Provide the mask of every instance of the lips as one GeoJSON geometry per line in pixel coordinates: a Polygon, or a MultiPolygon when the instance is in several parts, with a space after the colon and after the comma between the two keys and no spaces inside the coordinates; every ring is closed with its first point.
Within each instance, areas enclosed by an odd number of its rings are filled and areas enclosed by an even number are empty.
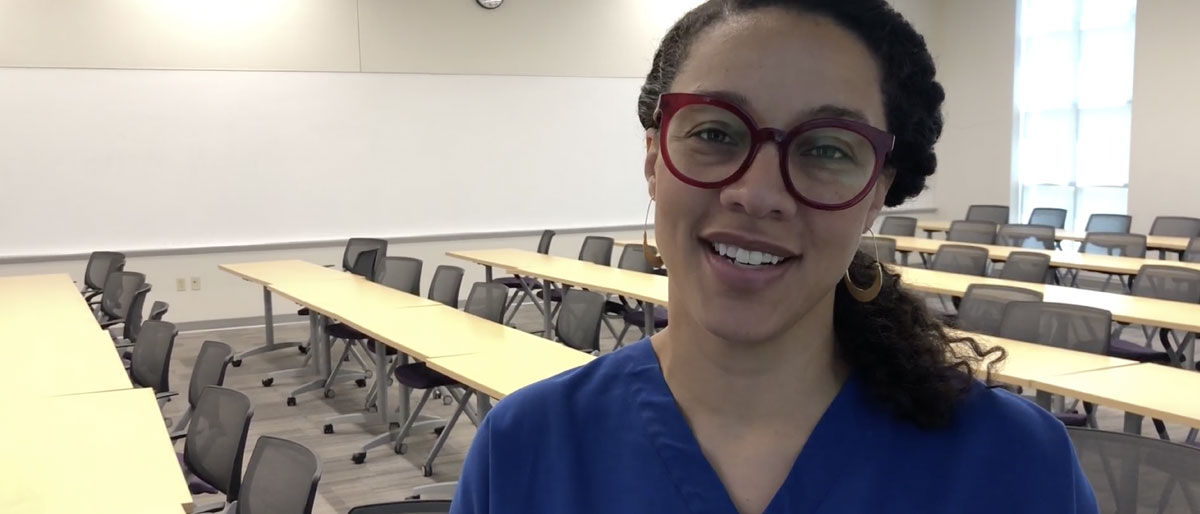
{"type": "Polygon", "coordinates": [[[764,239],[735,233],[723,232],[713,232],[702,235],[700,243],[708,250],[704,259],[709,269],[721,284],[732,290],[752,293],[769,287],[778,282],[792,265],[802,260],[800,254],[781,245],[770,242],[764,239]]]}

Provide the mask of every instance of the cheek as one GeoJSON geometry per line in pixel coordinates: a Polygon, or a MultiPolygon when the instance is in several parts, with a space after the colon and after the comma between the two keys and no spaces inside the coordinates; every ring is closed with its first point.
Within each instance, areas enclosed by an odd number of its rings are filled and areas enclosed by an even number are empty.
{"type": "Polygon", "coordinates": [[[845,211],[831,211],[809,210],[805,213],[808,223],[810,237],[807,253],[817,259],[821,266],[830,268],[830,273],[840,273],[848,266],[856,251],[861,237],[861,229],[867,209],[856,207],[845,211]]]}

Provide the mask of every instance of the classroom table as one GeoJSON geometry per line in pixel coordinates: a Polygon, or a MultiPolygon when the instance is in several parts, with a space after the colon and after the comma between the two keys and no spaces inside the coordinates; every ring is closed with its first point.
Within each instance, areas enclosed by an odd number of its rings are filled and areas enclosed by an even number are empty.
{"type": "MultiPolygon", "coordinates": [[[[1159,250],[1161,256],[1164,251],[1182,252],[1186,250],[1189,242],[1189,238],[1183,237],[1147,235],[1147,249],[1159,250]]],[[[941,233],[948,232],[951,222],[942,220],[923,220],[918,222],[917,227],[926,232],[927,237],[931,238],[934,233],[941,233]]],[[[1067,231],[1060,229],[1056,229],[1054,238],[1058,241],[1066,240],[1080,242],[1084,240],[1087,234],[1086,232],[1067,231]]]]}
{"type": "MultiPolygon", "coordinates": [[[[51,398],[29,398],[17,405],[18,419],[0,424],[0,466],[4,471],[0,486],[0,511],[15,514],[75,514],[85,512],[136,514],[156,514],[192,511],[193,503],[152,390],[144,388],[70,395],[51,398]]],[[[10,396],[21,396],[24,391],[10,391],[10,396]]]]}
{"type": "Polygon", "coordinates": [[[1141,258],[1091,254],[1072,252],[968,243],[903,236],[879,236],[884,238],[896,240],[897,251],[910,251],[934,255],[942,245],[950,244],[980,247],[988,250],[990,259],[994,261],[1005,261],[1011,252],[1024,252],[1041,253],[1051,257],[1051,267],[1116,274],[1136,275],[1142,266],[1148,264],[1181,267],[1200,271],[1200,263],[1195,263],[1141,258]]]}
{"type": "MultiPolygon", "coordinates": [[[[986,347],[1000,346],[1007,352],[1006,360],[998,364],[990,377],[995,381],[1026,388],[1038,389],[1035,384],[1038,379],[1095,370],[1137,365],[1135,361],[1028,342],[1014,340],[955,330],[953,333],[970,337],[986,347]]],[[[987,367],[980,367],[977,371],[977,376],[982,379],[987,377],[987,367]]],[[[1040,396],[1039,401],[1044,407],[1049,408],[1048,397],[1045,402],[1040,396]]],[[[965,347],[959,346],[958,351],[968,351],[965,347]]]]}
{"type": "Polygon", "coordinates": [[[4,373],[0,373],[0,390],[10,392],[0,399],[0,405],[9,405],[15,395],[35,397],[49,397],[71,394],[130,389],[132,384],[109,334],[98,328],[93,320],[92,327],[81,327],[76,330],[62,328],[42,333],[17,331],[0,322],[0,346],[11,348],[10,354],[18,357],[21,364],[6,367],[4,373]]]}

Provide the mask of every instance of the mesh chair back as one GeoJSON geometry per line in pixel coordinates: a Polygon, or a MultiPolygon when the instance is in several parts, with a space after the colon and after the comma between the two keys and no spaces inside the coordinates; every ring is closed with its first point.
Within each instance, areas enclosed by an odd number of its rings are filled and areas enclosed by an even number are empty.
{"type": "Polygon", "coordinates": [[[548,254],[552,241],[556,233],[554,230],[544,230],[539,241],[537,252],[541,254],[548,254]]]}
{"type": "Polygon", "coordinates": [[[579,256],[579,260],[590,262],[601,265],[607,266],[611,265],[611,258],[615,241],[609,237],[593,236],[587,236],[582,244],[579,256]]]}
{"type": "Polygon", "coordinates": [[[133,382],[139,386],[152,388],[157,393],[169,391],[169,366],[175,340],[178,332],[176,326],[172,323],[164,321],[145,321],[143,325],[138,341],[134,344],[130,361],[130,372],[133,382]]]}
{"type": "Polygon", "coordinates": [[[429,299],[457,309],[459,301],[459,295],[463,278],[464,272],[463,268],[455,266],[441,265],[436,268],[430,287],[429,294],[429,299]]]}
{"type": "Polygon", "coordinates": [[[1132,294],[1136,296],[1191,303],[1200,303],[1200,271],[1180,267],[1148,264],[1141,267],[1133,283],[1132,294]]]}
{"type": "Polygon", "coordinates": [[[376,281],[378,277],[377,272],[377,262],[378,250],[370,249],[358,253],[353,264],[349,269],[349,273],[365,278],[370,281],[376,281]]]}
{"type": "Polygon", "coordinates": [[[880,262],[887,264],[895,264],[896,247],[896,243],[895,239],[880,237],[873,237],[867,236],[861,238],[859,244],[858,251],[869,257],[871,260],[875,260],[877,255],[880,262]]]}
{"type": "Polygon", "coordinates": [[[1182,256],[1182,261],[1193,262],[1200,262],[1200,237],[1194,237],[1189,240],[1187,247],[1182,256]]]}
{"type": "Polygon", "coordinates": [[[464,308],[464,312],[501,324],[507,300],[508,287],[500,283],[475,282],[471,288],[464,308]]]}
{"type": "Polygon", "coordinates": [[[999,275],[1000,279],[1037,283],[1045,283],[1049,276],[1051,259],[1049,255],[1039,253],[1014,251],[1009,254],[999,275]]]}
{"type": "Polygon", "coordinates": [[[1029,224],[1050,226],[1059,229],[1065,228],[1065,223],[1067,215],[1067,210],[1058,208],[1034,208],[1030,215],[1029,224]]]}
{"type": "Polygon", "coordinates": [[[1018,301],[1040,302],[1044,295],[1037,291],[1015,287],[983,284],[971,284],[966,290],[958,307],[957,326],[963,330],[995,336],[999,334],[1000,327],[1003,320],[1005,307],[1009,302],[1018,301]]]}
{"type": "Polygon", "coordinates": [[[380,266],[387,254],[387,248],[388,244],[386,240],[371,238],[351,238],[348,241],[344,251],[342,268],[348,271],[352,269],[358,258],[359,254],[365,251],[372,250],[376,250],[376,270],[380,266]]]}
{"type": "Polygon", "coordinates": [[[1089,232],[1085,237],[1080,249],[1082,253],[1128,257],[1145,258],[1147,245],[1145,235],[1122,233],[1109,233],[1089,232]]]}
{"type": "Polygon", "coordinates": [[[411,500],[407,501],[360,506],[351,509],[347,514],[442,514],[450,512],[451,500],[411,500]]]}
{"type": "Polygon", "coordinates": [[[391,288],[419,296],[420,292],[420,282],[423,264],[421,260],[408,257],[386,257],[384,267],[379,283],[391,288]]]}
{"type": "Polygon", "coordinates": [[[988,250],[978,247],[961,245],[943,244],[939,248],[935,255],[929,269],[946,272],[980,276],[985,276],[989,255],[988,250]]]}
{"type": "Polygon", "coordinates": [[[216,386],[209,386],[202,389],[190,425],[184,449],[184,462],[188,469],[198,477],[227,495],[227,500],[232,502],[240,496],[242,461],[249,427],[255,408],[247,395],[233,389],[216,386]]]}
{"type": "Polygon", "coordinates": [[[1000,225],[1009,223],[1009,207],[1001,205],[973,205],[968,208],[966,219],[968,221],[988,221],[1000,225]]]}
{"type": "Polygon", "coordinates": [[[1140,508],[1135,508],[1135,512],[1151,512],[1151,506],[1158,506],[1156,512],[1178,513],[1193,512],[1200,504],[1194,503],[1200,492],[1200,448],[1138,435],[1076,427],[1066,427],[1081,468],[1094,492],[1100,512],[1119,512],[1119,499],[1137,494],[1140,508]],[[1131,477],[1131,481],[1122,481],[1124,476],[1131,477]]]}
{"type": "Polygon", "coordinates": [[[590,352],[599,350],[599,339],[601,323],[605,304],[605,299],[602,295],[592,292],[579,289],[570,289],[565,292],[559,312],[555,330],[557,335],[567,346],[580,350],[590,352]]]}
{"type": "Polygon", "coordinates": [[[1051,250],[1055,249],[1055,228],[1050,226],[1036,225],[1009,224],[1001,226],[998,230],[996,238],[996,244],[1004,246],[1051,250]]]}
{"type": "Polygon", "coordinates": [[[643,248],[643,245],[625,245],[622,250],[618,262],[617,267],[621,269],[646,273],[654,273],[654,268],[647,262],[643,248]]]}
{"type": "Polygon", "coordinates": [[[1188,217],[1166,216],[1160,216],[1155,218],[1149,233],[1151,235],[1177,237],[1193,237],[1200,236],[1200,219],[1188,217]]]}
{"type": "Polygon", "coordinates": [[[1087,232],[1129,233],[1131,225],[1132,216],[1116,214],[1092,214],[1089,218],[1085,230],[1087,232]]]}
{"type": "Polygon", "coordinates": [[[207,386],[222,386],[233,352],[229,345],[218,341],[205,341],[202,345],[195,362],[190,380],[188,392],[188,402],[192,409],[196,408],[200,395],[207,386]]]}
{"type": "Polygon", "coordinates": [[[968,221],[960,220],[952,222],[946,237],[949,241],[990,245],[994,244],[997,230],[997,224],[990,221],[968,221]]]}
{"type": "Polygon", "coordinates": [[[102,313],[111,319],[125,319],[129,313],[135,295],[145,284],[145,274],[134,272],[121,271],[112,273],[108,276],[103,287],[104,294],[101,299],[100,306],[102,313]]]}
{"type": "Polygon", "coordinates": [[[144,303],[153,287],[149,284],[145,284],[137,290],[132,298],[131,303],[125,317],[125,322],[123,325],[123,337],[131,341],[137,341],[142,326],[143,320],[144,303]]]}
{"type": "Polygon", "coordinates": [[[102,291],[109,275],[119,271],[123,271],[126,262],[126,258],[124,254],[119,252],[97,251],[92,253],[89,258],[85,271],[84,282],[87,289],[102,291]]]}
{"type": "Polygon", "coordinates": [[[154,301],[151,307],[148,319],[153,320],[162,320],[169,310],[169,305],[167,302],[159,301],[154,301]]]}
{"type": "Polygon", "coordinates": [[[910,237],[915,236],[918,220],[912,217],[892,216],[888,216],[884,218],[879,231],[879,235],[883,235],[906,236],[910,237]]]}
{"type": "Polygon", "coordinates": [[[1043,302],[1009,302],[1006,307],[999,333],[1000,337],[1025,341],[1063,348],[1100,354],[1106,354],[1109,346],[1111,323],[1111,313],[1106,310],[1070,304],[1043,302]]]}
{"type": "Polygon", "coordinates": [[[316,454],[303,445],[285,439],[269,436],[261,436],[257,441],[245,473],[237,508],[237,514],[311,514],[318,484],[322,474],[321,464],[316,454]]]}

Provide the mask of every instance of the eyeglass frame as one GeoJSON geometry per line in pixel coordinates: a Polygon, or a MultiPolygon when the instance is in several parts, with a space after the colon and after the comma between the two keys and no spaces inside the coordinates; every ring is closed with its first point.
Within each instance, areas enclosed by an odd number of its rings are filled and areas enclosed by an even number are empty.
{"type": "Polygon", "coordinates": [[[780,150],[779,167],[785,187],[793,198],[811,208],[828,211],[844,210],[860,203],[868,194],[877,182],[882,169],[895,144],[895,136],[885,131],[868,124],[841,118],[817,118],[805,121],[786,131],[770,127],[760,127],[748,113],[738,105],[712,96],[690,93],[663,93],[659,97],[653,118],[660,133],[659,149],[668,170],[679,180],[694,187],[706,189],[715,189],[727,186],[741,179],[751,166],[764,143],[772,140],[780,150]],[[861,191],[849,200],[835,204],[830,204],[814,201],[801,194],[791,179],[786,158],[784,152],[798,135],[817,128],[838,128],[850,131],[866,139],[875,152],[875,160],[871,175],[861,191]],[[677,168],[670,156],[665,138],[661,135],[676,113],[690,105],[709,105],[726,110],[739,118],[751,132],[751,147],[741,165],[726,178],[715,182],[705,182],[689,177],[677,168]]]}

